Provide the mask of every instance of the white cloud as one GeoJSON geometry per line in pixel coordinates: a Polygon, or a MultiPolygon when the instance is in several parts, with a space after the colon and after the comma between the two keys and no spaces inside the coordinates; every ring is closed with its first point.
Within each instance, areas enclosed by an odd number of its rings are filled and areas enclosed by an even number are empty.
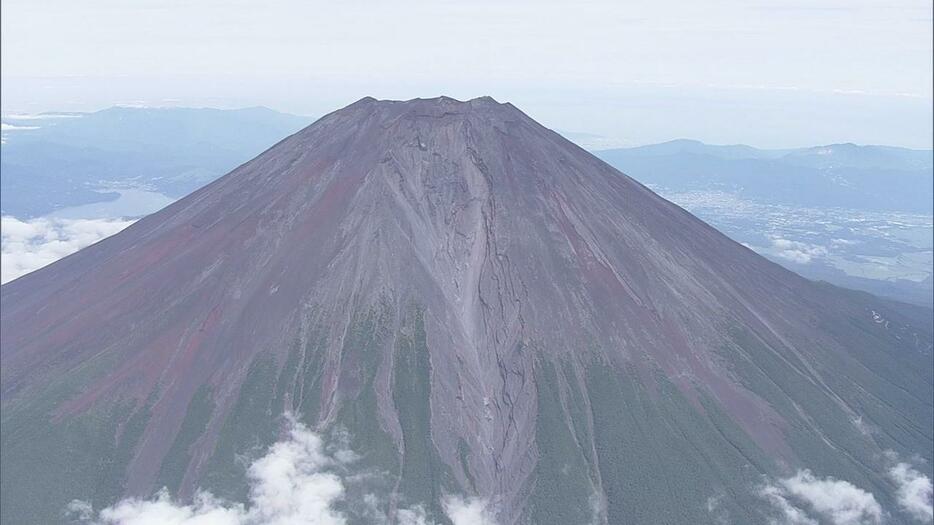
{"type": "MultiPolygon", "coordinates": [[[[248,504],[230,502],[219,499],[208,492],[200,491],[189,504],[176,501],[164,490],[149,500],[130,498],[102,510],[96,515],[86,502],[74,501],[68,508],[73,518],[95,525],[341,525],[348,523],[349,514],[354,513],[368,523],[388,524],[391,520],[378,510],[380,498],[371,492],[351,499],[351,485],[369,478],[369,474],[350,474],[346,467],[360,458],[341,446],[326,446],[321,437],[287,414],[290,429],[288,438],[271,446],[266,454],[252,463],[247,472],[251,489],[248,504]]],[[[483,500],[449,496],[444,499],[444,510],[454,525],[496,525],[491,512],[483,500]]],[[[394,522],[400,525],[433,525],[422,506],[397,509],[394,522]]]]}
{"type": "Polygon", "coordinates": [[[446,513],[454,525],[495,525],[495,520],[492,511],[484,500],[477,498],[470,498],[466,499],[456,496],[449,496],[444,499],[443,505],[446,513]]]}
{"type": "Polygon", "coordinates": [[[913,468],[908,463],[900,462],[889,469],[889,476],[897,485],[896,496],[899,506],[906,512],[922,523],[931,523],[934,519],[934,504],[932,500],[934,493],[931,480],[926,476],[913,468]]]}
{"type": "Polygon", "coordinates": [[[793,476],[779,480],[775,483],[768,483],[759,489],[759,495],[768,501],[778,512],[781,518],[772,523],[794,525],[818,525],[817,517],[821,517],[836,525],[877,525],[882,523],[883,513],[881,506],[870,492],[865,491],[846,481],[832,478],[818,478],[807,469],[799,471],[793,476]]]}
{"type": "MultiPolygon", "coordinates": [[[[161,491],[154,500],[143,500],[135,499],[125,500],[112,507],[103,510],[98,521],[94,521],[95,524],[120,525],[239,525],[245,513],[241,506],[225,507],[208,494],[199,494],[191,505],[181,505],[174,503],[166,491],[161,491]]],[[[309,522],[310,525],[319,522],[309,522]]]]}
{"type": "Polygon", "coordinates": [[[790,502],[787,494],[784,489],[778,486],[769,484],[762,487],[759,492],[760,496],[771,504],[779,513],[780,519],[774,519],[769,522],[773,525],[818,525],[817,521],[809,517],[807,513],[790,502]]]}
{"type": "Polygon", "coordinates": [[[114,219],[51,219],[43,218],[26,221],[22,221],[10,216],[3,216],[0,220],[0,283],[5,283],[48,264],[122,230],[134,222],[114,219]]]}
{"type": "Polygon", "coordinates": [[[803,470],[790,478],[781,481],[789,493],[808,503],[817,512],[830,518],[833,523],[840,525],[874,524],[882,522],[882,511],[881,507],[872,494],[857,487],[849,482],[835,479],[831,477],[821,479],[816,477],[808,470],[803,470]]]}
{"type": "Polygon", "coordinates": [[[827,249],[821,246],[780,238],[773,238],[771,249],[776,256],[801,264],[809,264],[814,258],[828,255],[827,249]]]}
{"type": "Polygon", "coordinates": [[[293,419],[290,439],[274,444],[267,454],[252,464],[248,472],[253,485],[251,498],[253,505],[251,511],[258,519],[249,521],[263,523],[280,523],[297,522],[329,524],[345,523],[343,517],[331,509],[331,504],[343,495],[344,487],[337,474],[322,471],[337,462],[335,458],[325,455],[321,438],[293,419]]]}

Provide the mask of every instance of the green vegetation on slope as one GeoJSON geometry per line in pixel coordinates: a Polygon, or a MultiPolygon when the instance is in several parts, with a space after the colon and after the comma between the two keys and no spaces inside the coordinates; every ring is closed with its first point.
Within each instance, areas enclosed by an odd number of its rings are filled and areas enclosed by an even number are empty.
{"type": "Polygon", "coordinates": [[[252,364],[240,389],[236,402],[224,420],[215,448],[204,475],[202,485],[216,495],[236,501],[245,501],[249,491],[246,470],[252,459],[259,458],[276,439],[279,419],[282,414],[282,407],[275,405],[277,370],[275,362],[271,357],[259,357],[252,364]]]}
{"type": "MultiPolygon", "coordinates": [[[[594,441],[602,484],[607,502],[607,515],[610,523],[647,524],[661,523],[697,523],[698,516],[708,518],[712,524],[718,515],[706,512],[708,499],[727,492],[733,498],[725,498],[725,512],[737,523],[761,523],[765,518],[755,510],[762,503],[755,500],[751,490],[760,480],[760,475],[767,460],[760,450],[722,413],[699,410],[662,376],[657,376],[657,392],[651,392],[638,380],[635,372],[619,373],[604,365],[594,364],[587,368],[587,387],[594,425],[594,441]]],[[[705,407],[712,408],[714,403],[704,403],[705,407]]]]}
{"type": "Polygon", "coordinates": [[[204,431],[215,407],[209,387],[205,384],[198,389],[189,403],[185,417],[177,434],[161,465],[156,483],[156,487],[166,487],[171,493],[177,493],[183,480],[191,460],[191,448],[204,431]]]}
{"type": "Polygon", "coordinates": [[[441,492],[447,468],[440,459],[432,442],[430,397],[431,389],[431,367],[424,326],[423,312],[416,308],[409,312],[409,319],[396,342],[392,393],[402,431],[404,450],[401,473],[400,490],[412,503],[423,504],[433,519],[442,523],[448,523],[440,506],[441,492]]]}
{"type": "Polygon", "coordinates": [[[71,372],[65,381],[55,382],[39,394],[25,394],[4,404],[0,420],[0,483],[3,487],[0,503],[0,524],[20,525],[57,523],[63,520],[67,504],[76,499],[90,502],[97,507],[109,504],[122,493],[126,468],[150,415],[146,406],[135,410],[132,402],[103,404],[81,415],[63,415],[56,420],[55,409],[78,393],[79,385],[94,384],[95,379],[110,367],[110,363],[99,358],[88,362],[71,372]],[[36,500],[38,494],[44,495],[41,501],[36,500]]]}
{"type": "Polygon", "coordinates": [[[590,468],[572,431],[567,424],[568,419],[561,402],[558,379],[554,366],[543,359],[536,363],[535,379],[538,409],[535,438],[538,449],[538,460],[533,478],[535,484],[530,500],[530,515],[532,523],[586,524],[592,520],[595,491],[590,474],[590,468]]]}

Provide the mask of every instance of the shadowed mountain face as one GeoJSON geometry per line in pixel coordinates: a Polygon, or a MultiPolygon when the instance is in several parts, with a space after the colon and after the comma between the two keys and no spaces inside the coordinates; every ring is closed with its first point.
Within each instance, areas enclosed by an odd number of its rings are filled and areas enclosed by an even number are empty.
{"type": "Polygon", "coordinates": [[[76,497],[102,507],[125,495],[149,495],[163,485],[184,499],[201,487],[234,499],[246,494],[242,460],[276,440],[286,410],[320,432],[343,429],[363,461],[392,480],[388,507],[422,504],[434,520],[446,522],[439,503],[444,494],[469,494],[489,501],[501,523],[705,523],[727,515],[737,523],[765,522],[773,507],[759,495],[761,482],[805,468],[870,490],[895,521],[902,520],[892,482],[885,476],[885,450],[928,460],[918,467],[930,476],[932,453],[932,312],[807,281],[758,256],[506,104],[484,98],[463,102],[441,98],[398,102],[365,99],[323,118],[220,179],[92,247],[2,286],[2,502],[4,523],[51,522],[76,497]]]}

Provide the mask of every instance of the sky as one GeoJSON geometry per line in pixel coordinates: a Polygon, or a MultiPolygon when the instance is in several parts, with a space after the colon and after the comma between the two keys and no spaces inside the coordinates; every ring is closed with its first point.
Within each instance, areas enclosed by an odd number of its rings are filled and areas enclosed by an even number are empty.
{"type": "Polygon", "coordinates": [[[485,95],[513,103],[546,125],[563,131],[595,133],[624,146],[687,137],[714,143],[745,143],[763,147],[789,147],[840,142],[870,143],[930,148],[932,140],[932,1],[926,0],[714,0],[699,2],[665,0],[556,2],[552,1],[351,0],[340,2],[269,0],[260,3],[240,0],[134,0],[2,0],[2,108],[3,112],[88,111],[119,104],[237,107],[260,105],[298,114],[321,115],[365,96],[398,99],[447,95],[462,99],[485,95]]]}

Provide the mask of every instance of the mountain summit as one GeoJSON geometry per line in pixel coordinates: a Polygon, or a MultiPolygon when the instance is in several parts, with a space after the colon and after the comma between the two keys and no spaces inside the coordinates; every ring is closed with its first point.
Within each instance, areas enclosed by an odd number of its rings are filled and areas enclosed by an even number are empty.
{"type": "Polygon", "coordinates": [[[888,458],[921,456],[920,474],[932,475],[932,313],[803,279],[753,253],[512,107],[485,97],[463,102],[444,97],[400,102],[366,98],[321,119],[212,183],[112,237],[2,287],[2,522],[51,523],[74,498],[101,508],[125,496],[149,497],[162,486],[184,501],[203,488],[222,498],[243,498],[248,489],[243,458],[254,458],[281,436],[286,412],[320,433],[339,433],[364,464],[389,482],[382,512],[419,505],[432,521],[447,523],[441,501],[451,493],[483,499],[501,524],[640,523],[763,523],[780,510],[775,498],[819,514],[801,494],[768,492],[798,473],[847,483],[870,496],[891,519],[908,521],[888,471],[888,458]]]}

